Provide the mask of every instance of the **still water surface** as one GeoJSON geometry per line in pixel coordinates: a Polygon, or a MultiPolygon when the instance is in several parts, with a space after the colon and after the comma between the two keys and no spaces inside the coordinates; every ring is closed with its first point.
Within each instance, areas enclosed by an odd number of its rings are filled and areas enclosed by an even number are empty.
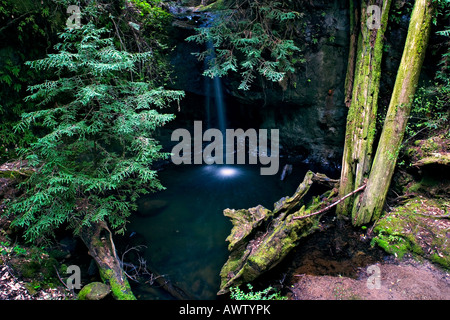
{"type": "MultiPolygon", "coordinates": [[[[250,208],[259,204],[273,210],[273,204],[282,197],[292,195],[302,180],[306,170],[295,166],[292,173],[284,181],[280,181],[281,167],[278,175],[268,176],[261,176],[259,166],[239,165],[180,165],[167,168],[159,173],[160,180],[167,189],[140,199],[139,215],[134,215],[128,227],[129,233],[135,232],[135,236],[144,237],[147,247],[144,252],[144,257],[155,270],[198,299],[215,299],[220,283],[219,271],[228,258],[227,242],[225,240],[231,230],[232,224],[223,214],[224,208],[250,208]]],[[[141,286],[135,290],[139,299],[171,299],[170,295],[154,287],[141,286]]]]}

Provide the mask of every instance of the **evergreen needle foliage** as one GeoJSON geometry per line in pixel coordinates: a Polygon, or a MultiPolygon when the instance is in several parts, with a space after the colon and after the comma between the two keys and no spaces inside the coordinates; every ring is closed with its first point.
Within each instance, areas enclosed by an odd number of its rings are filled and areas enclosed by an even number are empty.
{"type": "Polygon", "coordinates": [[[36,171],[31,177],[22,184],[23,194],[9,206],[9,212],[16,217],[12,224],[25,229],[25,238],[31,241],[48,239],[60,225],[68,225],[76,233],[84,226],[89,226],[92,222],[105,221],[119,233],[123,233],[127,218],[136,207],[135,202],[139,195],[163,188],[150,164],[167,156],[153,136],[154,130],[174,118],[172,114],[163,114],[158,111],[173,101],[179,101],[184,93],[153,86],[152,82],[132,81],[144,78],[136,72],[136,65],[144,63],[152,56],[150,52],[134,54],[116,49],[113,38],[108,37],[108,30],[96,27],[92,21],[82,25],[80,29],[66,30],[59,35],[62,40],[55,48],[57,53],[48,55],[45,59],[28,62],[29,66],[37,71],[52,70],[57,78],[29,87],[30,94],[26,100],[38,102],[42,108],[38,111],[23,114],[22,120],[15,128],[19,134],[37,122],[41,122],[47,131],[29,148],[22,151],[22,155],[36,171]]]}
{"type": "Polygon", "coordinates": [[[274,82],[282,81],[288,74],[295,72],[295,63],[302,60],[299,54],[300,50],[293,41],[294,21],[299,18],[300,13],[289,9],[286,3],[269,1],[257,1],[239,0],[234,3],[233,7],[223,11],[209,26],[197,29],[197,34],[188,37],[186,41],[194,41],[198,43],[207,45],[207,50],[196,54],[199,60],[207,60],[209,67],[204,73],[205,76],[214,77],[227,75],[230,71],[240,73],[241,77],[239,89],[249,90],[252,82],[258,76],[274,82]],[[208,61],[207,57],[214,57],[208,61]]]}

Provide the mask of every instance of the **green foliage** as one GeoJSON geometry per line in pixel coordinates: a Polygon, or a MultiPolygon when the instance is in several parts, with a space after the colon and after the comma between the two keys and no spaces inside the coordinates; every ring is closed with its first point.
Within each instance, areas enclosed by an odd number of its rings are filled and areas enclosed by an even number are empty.
{"type": "Polygon", "coordinates": [[[37,1],[26,0],[22,1],[0,0],[0,40],[3,44],[0,54],[0,90],[2,94],[0,98],[0,158],[2,162],[15,156],[14,148],[29,145],[34,139],[34,135],[30,130],[20,135],[15,134],[12,129],[19,119],[22,112],[29,111],[33,108],[33,104],[24,102],[23,98],[26,94],[26,86],[40,80],[42,75],[31,72],[24,64],[25,60],[41,58],[46,50],[52,43],[54,33],[52,29],[61,22],[58,15],[49,20],[50,8],[55,6],[49,0],[37,1]]]}
{"type": "MultiPolygon", "coordinates": [[[[442,53],[441,59],[438,63],[439,70],[436,73],[435,82],[418,88],[414,98],[412,109],[405,136],[405,142],[402,144],[405,145],[414,138],[421,134],[423,135],[438,131],[449,126],[450,116],[450,30],[447,26],[447,29],[437,32],[437,34],[443,37],[442,46],[447,49],[442,53]]],[[[447,2],[447,9],[450,9],[450,2],[447,2]]]]}
{"type": "Polygon", "coordinates": [[[33,127],[19,135],[14,132],[13,128],[20,119],[22,113],[36,110],[37,106],[30,100],[24,102],[24,98],[27,94],[27,86],[40,83],[53,75],[44,69],[39,73],[34,72],[24,65],[25,61],[43,58],[47,52],[53,53],[52,47],[58,42],[57,32],[63,28],[69,15],[66,12],[68,5],[76,4],[80,6],[82,17],[82,24],[90,20],[94,21],[98,26],[102,26],[114,31],[114,44],[124,51],[135,52],[153,51],[144,64],[138,65],[139,75],[145,75],[150,78],[160,86],[165,85],[170,79],[170,71],[167,52],[167,44],[170,40],[166,31],[170,21],[170,15],[162,9],[162,1],[158,0],[141,1],[133,0],[134,4],[129,1],[122,0],[118,1],[98,0],[96,6],[88,5],[87,1],[47,0],[40,1],[28,0],[21,1],[9,0],[0,0],[0,41],[5,44],[0,53],[0,115],[0,153],[1,163],[17,157],[16,148],[29,146],[40,132],[36,123],[33,127]]]}
{"type": "Polygon", "coordinates": [[[160,5],[162,1],[160,0],[129,0],[138,10],[140,15],[145,18],[144,23],[150,25],[154,28],[161,30],[166,27],[171,18],[171,15],[163,9],[160,5]]]}
{"type": "Polygon", "coordinates": [[[16,256],[25,255],[27,254],[27,250],[18,245],[11,246],[10,242],[6,241],[2,241],[1,243],[0,241],[0,255],[6,255],[14,253],[16,256]]]}
{"type": "Polygon", "coordinates": [[[437,8],[435,18],[434,16],[433,23],[436,25],[440,19],[444,20],[444,21],[450,17],[450,0],[433,0],[433,1],[437,8]]]}
{"type": "Polygon", "coordinates": [[[250,291],[246,293],[238,287],[230,287],[230,295],[231,299],[236,300],[287,300],[287,298],[283,296],[278,292],[273,292],[274,290],[271,286],[261,291],[253,292],[253,287],[251,284],[247,284],[247,288],[250,291]]]}
{"type": "Polygon", "coordinates": [[[397,29],[399,25],[403,22],[407,22],[407,20],[410,16],[412,12],[414,2],[410,1],[396,1],[398,2],[394,2],[389,14],[389,22],[390,22],[388,26],[389,29],[397,29]]]}
{"type": "Polygon", "coordinates": [[[240,74],[241,78],[239,89],[249,90],[251,84],[258,75],[268,80],[275,82],[283,80],[287,75],[295,71],[294,64],[302,59],[298,55],[300,50],[293,41],[294,22],[300,15],[299,13],[288,9],[285,3],[278,2],[241,0],[236,2],[236,7],[223,11],[212,21],[210,26],[197,29],[197,34],[187,38],[188,41],[194,41],[200,44],[207,44],[207,50],[196,54],[199,60],[205,60],[213,55],[214,50],[214,57],[208,61],[209,67],[203,74],[210,77],[224,76],[231,72],[236,72],[240,74]]]}
{"type": "MultiPolygon", "coordinates": [[[[65,224],[77,233],[82,227],[94,222],[105,221],[119,233],[124,232],[127,218],[136,207],[135,202],[140,194],[164,188],[157,179],[156,171],[151,169],[152,162],[167,157],[153,136],[154,130],[174,118],[172,114],[161,114],[158,110],[184,97],[181,91],[172,91],[156,86],[157,82],[136,71],[153,57],[151,52],[133,53],[116,49],[114,38],[108,36],[111,31],[96,26],[92,20],[82,24],[80,29],[66,30],[60,34],[61,43],[55,46],[56,53],[48,54],[46,58],[26,63],[38,72],[51,70],[56,78],[29,87],[30,94],[25,101],[36,101],[40,109],[22,114],[22,119],[15,128],[18,134],[41,122],[46,131],[44,135],[29,147],[21,150],[21,154],[37,171],[21,185],[24,194],[9,206],[8,211],[16,217],[12,225],[24,228],[24,235],[27,240],[47,240],[59,226],[65,224]]],[[[96,6],[85,7],[85,15],[97,16],[96,6]]]]}

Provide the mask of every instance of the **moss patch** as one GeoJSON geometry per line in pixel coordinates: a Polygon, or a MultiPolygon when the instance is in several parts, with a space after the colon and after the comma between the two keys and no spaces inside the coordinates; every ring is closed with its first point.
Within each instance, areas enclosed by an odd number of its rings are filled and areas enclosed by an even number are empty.
{"type": "Polygon", "coordinates": [[[448,240],[450,237],[450,220],[444,217],[449,215],[449,206],[447,201],[443,199],[432,199],[421,196],[417,196],[408,200],[403,204],[395,208],[376,223],[374,231],[377,235],[372,239],[372,244],[377,244],[389,253],[396,255],[400,259],[407,253],[412,253],[421,256],[439,264],[446,268],[450,268],[450,244],[448,240]]]}
{"type": "Polygon", "coordinates": [[[99,282],[92,282],[83,287],[80,291],[78,295],[78,300],[100,300],[107,296],[111,291],[110,287],[107,285],[103,283],[99,282]]]}
{"type": "Polygon", "coordinates": [[[432,163],[438,163],[446,165],[450,165],[449,164],[450,140],[446,136],[446,132],[420,140],[416,140],[413,145],[409,147],[406,151],[407,156],[410,158],[411,162],[420,165],[426,165],[432,163]]]}
{"type": "Polygon", "coordinates": [[[105,270],[100,268],[100,274],[103,282],[109,284],[112,294],[116,300],[137,300],[132,292],[130,285],[126,278],[124,280],[122,284],[118,282],[115,276],[113,271],[110,269],[105,270]]]}

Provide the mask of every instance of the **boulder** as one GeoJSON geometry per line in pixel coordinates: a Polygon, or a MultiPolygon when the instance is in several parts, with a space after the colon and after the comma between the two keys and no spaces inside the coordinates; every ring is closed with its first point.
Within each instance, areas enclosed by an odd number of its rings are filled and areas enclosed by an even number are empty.
{"type": "Polygon", "coordinates": [[[142,216],[154,216],[158,214],[167,207],[168,203],[168,202],[164,200],[154,199],[144,199],[141,201],[139,201],[138,206],[138,214],[142,216]]]}
{"type": "Polygon", "coordinates": [[[100,300],[106,297],[111,291],[110,286],[100,282],[91,282],[83,287],[78,294],[78,300],[100,300]]]}

